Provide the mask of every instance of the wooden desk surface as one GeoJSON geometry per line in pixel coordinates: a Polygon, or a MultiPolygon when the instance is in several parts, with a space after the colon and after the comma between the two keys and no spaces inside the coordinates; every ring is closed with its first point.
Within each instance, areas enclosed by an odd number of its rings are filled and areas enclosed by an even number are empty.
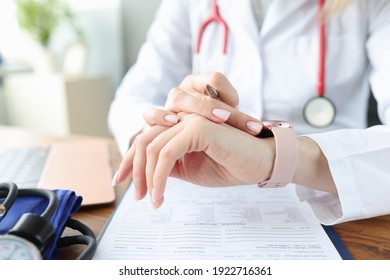
{"type": "MultiPolygon", "coordinates": [[[[344,223],[334,226],[341,239],[354,259],[361,260],[390,260],[390,215],[368,219],[344,223]]],[[[4,126],[0,126],[0,147],[8,147],[24,145],[46,145],[56,141],[66,141],[70,139],[83,138],[87,136],[55,137],[46,135],[17,128],[4,126]]],[[[117,197],[114,203],[107,205],[102,205],[83,208],[73,216],[79,220],[89,226],[95,233],[98,236],[115,207],[126,189],[128,182],[115,187],[117,197]]],[[[62,250],[60,253],[62,259],[73,259],[83,248],[80,246],[75,246],[62,250]]],[[[118,150],[114,153],[113,168],[115,171],[118,166],[121,158],[118,150]]],[[[112,139],[106,139],[108,143],[115,144],[112,139]]],[[[72,231],[66,231],[64,235],[72,235],[72,231]]]]}

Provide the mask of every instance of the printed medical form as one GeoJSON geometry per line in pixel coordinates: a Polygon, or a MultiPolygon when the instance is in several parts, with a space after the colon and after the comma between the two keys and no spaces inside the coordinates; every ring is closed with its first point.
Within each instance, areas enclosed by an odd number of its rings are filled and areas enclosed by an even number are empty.
{"type": "Polygon", "coordinates": [[[94,259],[135,259],[139,260],[152,259],[241,259],[342,259],[335,247],[322,227],[315,219],[308,206],[299,201],[294,194],[294,186],[290,185],[281,189],[260,189],[256,186],[242,186],[218,188],[209,188],[197,186],[174,178],[169,178],[165,195],[165,201],[161,208],[154,209],[148,197],[140,201],[135,200],[134,187],[131,185],[102,234],[94,259]]]}

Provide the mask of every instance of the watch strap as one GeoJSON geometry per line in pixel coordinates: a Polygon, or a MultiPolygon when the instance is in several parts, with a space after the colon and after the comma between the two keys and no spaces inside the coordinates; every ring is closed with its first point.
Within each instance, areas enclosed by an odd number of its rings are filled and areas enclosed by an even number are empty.
{"type": "Polygon", "coordinates": [[[279,127],[270,127],[271,130],[274,136],[275,146],[275,157],[273,169],[272,169],[270,178],[264,181],[258,183],[258,186],[264,188],[276,188],[283,187],[289,183],[291,183],[294,175],[297,163],[298,153],[297,139],[293,129],[289,128],[279,127]]]}

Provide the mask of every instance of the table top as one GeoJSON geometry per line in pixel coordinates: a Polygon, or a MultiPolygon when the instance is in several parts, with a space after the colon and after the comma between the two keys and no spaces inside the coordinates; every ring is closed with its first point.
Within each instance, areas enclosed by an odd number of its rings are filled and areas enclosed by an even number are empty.
{"type": "MultiPolygon", "coordinates": [[[[389,215],[339,224],[334,226],[334,228],[350,253],[354,259],[361,260],[390,260],[390,215],[389,215]]],[[[0,147],[7,147],[25,145],[46,145],[56,141],[66,141],[77,138],[84,138],[89,136],[74,135],[65,137],[54,136],[50,136],[19,128],[4,126],[0,126],[0,147]]],[[[98,236],[112,213],[119,202],[129,183],[130,177],[127,181],[115,187],[116,197],[115,202],[109,204],[85,207],[81,208],[73,217],[78,220],[89,226],[94,232],[98,236]]],[[[82,250],[83,246],[73,246],[65,249],[61,249],[60,254],[60,259],[74,259],[82,250]]],[[[113,155],[113,170],[116,170],[120,162],[121,156],[116,148],[113,155]]],[[[109,138],[103,138],[110,144],[116,147],[115,142],[109,138]]],[[[65,231],[64,235],[72,235],[72,231],[65,231]]]]}

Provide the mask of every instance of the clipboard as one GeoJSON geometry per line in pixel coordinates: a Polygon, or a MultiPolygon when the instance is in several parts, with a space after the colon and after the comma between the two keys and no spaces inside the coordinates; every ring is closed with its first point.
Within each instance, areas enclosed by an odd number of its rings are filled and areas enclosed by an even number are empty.
{"type": "Polygon", "coordinates": [[[330,239],[339,253],[343,260],[353,260],[353,258],[349,251],[347,249],[335,230],[332,226],[328,226],[322,225],[322,226],[330,239]]]}

